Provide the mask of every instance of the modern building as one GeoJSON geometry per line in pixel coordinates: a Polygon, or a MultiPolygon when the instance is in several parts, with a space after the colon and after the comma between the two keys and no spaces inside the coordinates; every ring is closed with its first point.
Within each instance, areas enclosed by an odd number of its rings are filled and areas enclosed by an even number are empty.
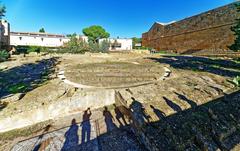
{"type": "Polygon", "coordinates": [[[60,47],[64,45],[64,43],[66,43],[71,39],[63,35],[51,34],[46,33],[42,33],[24,32],[11,32],[10,35],[10,45],[13,46],[34,46],[51,47],[60,47]]]}
{"type": "Polygon", "coordinates": [[[132,50],[132,46],[133,42],[132,39],[124,38],[109,38],[107,39],[101,39],[100,38],[99,43],[103,43],[101,42],[106,41],[110,43],[110,45],[109,50],[112,51],[127,51],[132,50]]]}
{"type": "Polygon", "coordinates": [[[10,44],[10,27],[9,23],[5,20],[0,20],[0,49],[8,49],[10,44]]]}
{"type": "Polygon", "coordinates": [[[158,50],[166,50],[180,53],[193,52],[204,50],[210,51],[215,53],[225,51],[227,51],[229,46],[234,42],[235,36],[233,32],[231,31],[231,27],[236,24],[236,19],[240,17],[239,13],[236,10],[235,2],[231,4],[208,11],[176,22],[167,23],[167,24],[157,22],[153,24],[149,31],[142,35],[142,42],[143,46],[152,48],[158,50]]]}

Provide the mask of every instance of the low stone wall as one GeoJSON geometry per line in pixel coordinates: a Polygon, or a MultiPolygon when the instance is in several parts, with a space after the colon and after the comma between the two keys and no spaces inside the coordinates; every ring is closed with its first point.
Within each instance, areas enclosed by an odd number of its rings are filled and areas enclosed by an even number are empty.
{"type": "Polygon", "coordinates": [[[87,91],[79,90],[71,97],[66,97],[59,99],[59,101],[53,103],[48,106],[44,106],[35,110],[20,113],[11,117],[7,117],[4,119],[0,120],[0,132],[4,132],[9,131],[15,129],[22,128],[48,120],[55,119],[78,113],[78,112],[82,112],[88,108],[91,108],[92,110],[113,104],[115,103],[115,92],[112,90],[107,90],[87,91]]]}

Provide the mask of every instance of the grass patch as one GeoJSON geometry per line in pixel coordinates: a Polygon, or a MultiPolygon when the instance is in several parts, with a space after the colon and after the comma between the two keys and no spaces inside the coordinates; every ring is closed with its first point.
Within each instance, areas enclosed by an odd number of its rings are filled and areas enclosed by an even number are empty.
{"type": "Polygon", "coordinates": [[[20,84],[13,85],[8,88],[8,90],[9,92],[14,94],[26,91],[28,87],[27,84],[23,83],[18,83],[20,84]]]}
{"type": "Polygon", "coordinates": [[[196,72],[205,72],[203,70],[196,68],[189,68],[191,71],[196,72]]]}
{"type": "Polygon", "coordinates": [[[217,68],[221,68],[221,65],[215,64],[214,65],[210,65],[210,67],[217,68]]]}
{"type": "Polygon", "coordinates": [[[158,53],[156,54],[171,54],[169,51],[165,50],[161,50],[156,52],[158,53]]]}
{"type": "Polygon", "coordinates": [[[238,59],[234,59],[235,62],[239,64],[240,64],[240,58],[236,58],[238,59]]]}
{"type": "Polygon", "coordinates": [[[240,76],[238,76],[233,79],[233,83],[237,86],[240,87],[240,76]]]}

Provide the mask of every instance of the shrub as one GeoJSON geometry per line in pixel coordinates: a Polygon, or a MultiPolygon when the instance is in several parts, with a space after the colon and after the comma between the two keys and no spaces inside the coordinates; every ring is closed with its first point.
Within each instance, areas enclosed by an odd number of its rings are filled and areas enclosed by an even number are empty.
{"type": "Polygon", "coordinates": [[[27,89],[27,85],[24,83],[20,83],[15,85],[10,86],[8,90],[9,90],[9,92],[14,94],[23,92],[27,89]]]}
{"type": "Polygon", "coordinates": [[[6,61],[10,56],[9,52],[5,50],[0,50],[0,62],[6,61]]]}
{"type": "MultiPolygon", "coordinates": [[[[235,38],[234,45],[233,43],[230,47],[229,45],[229,48],[234,51],[239,51],[240,49],[240,29],[239,31],[240,25],[240,18],[236,19],[236,25],[232,27],[231,26],[231,30],[235,33],[233,34],[237,37],[235,38]]],[[[240,4],[239,2],[235,4],[235,6],[237,10],[238,13],[240,13],[240,4]]]]}
{"type": "Polygon", "coordinates": [[[40,53],[40,52],[45,50],[46,48],[45,47],[37,46],[16,46],[18,47],[14,47],[16,48],[16,52],[14,53],[19,54],[24,53],[25,54],[33,52],[40,53]]]}
{"type": "Polygon", "coordinates": [[[40,53],[41,49],[41,47],[39,46],[29,46],[27,49],[27,53],[33,52],[40,53]]]}
{"type": "Polygon", "coordinates": [[[71,37],[71,39],[67,44],[66,42],[65,47],[58,49],[60,50],[56,52],[63,53],[75,53],[73,54],[79,53],[83,53],[87,51],[88,51],[89,47],[88,49],[88,44],[86,42],[78,40],[76,37],[71,37]]]}
{"type": "Polygon", "coordinates": [[[89,51],[92,52],[100,52],[105,53],[109,51],[110,43],[106,40],[105,40],[100,43],[101,44],[95,43],[90,41],[88,45],[89,47],[89,51]]]}
{"type": "Polygon", "coordinates": [[[99,45],[99,52],[103,52],[104,53],[109,51],[110,46],[110,42],[106,40],[102,41],[99,45]]]}
{"type": "Polygon", "coordinates": [[[80,53],[84,53],[88,51],[93,52],[108,52],[109,48],[110,45],[108,41],[102,41],[100,44],[90,41],[88,43],[80,40],[75,37],[71,37],[71,39],[67,44],[66,42],[65,47],[61,48],[57,51],[55,52],[62,53],[71,53],[75,54],[80,53]]]}

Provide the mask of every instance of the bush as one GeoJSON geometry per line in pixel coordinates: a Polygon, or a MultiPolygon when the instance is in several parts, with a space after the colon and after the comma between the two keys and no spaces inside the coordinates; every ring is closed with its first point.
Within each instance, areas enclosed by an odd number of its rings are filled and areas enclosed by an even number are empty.
{"type": "Polygon", "coordinates": [[[89,47],[89,51],[92,52],[100,52],[105,53],[109,51],[110,43],[106,40],[105,40],[100,43],[101,44],[95,43],[90,41],[88,45],[89,47]]]}
{"type": "Polygon", "coordinates": [[[65,47],[59,49],[57,52],[62,53],[75,53],[73,54],[80,53],[86,53],[84,52],[88,51],[89,47],[88,49],[88,44],[86,42],[78,40],[76,37],[71,37],[71,39],[67,44],[66,42],[65,47]]]}
{"type": "Polygon", "coordinates": [[[0,62],[6,61],[10,56],[9,52],[5,50],[0,50],[0,62]]]}
{"type": "Polygon", "coordinates": [[[45,51],[46,48],[45,47],[37,46],[19,46],[15,47],[16,49],[16,54],[21,54],[22,53],[27,54],[33,52],[40,53],[41,51],[45,51]]]}
{"type": "Polygon", "coordinates": [[[240,87],[240,76],[236,76],[238,77],[234,78],[233,82],[234,82],[236,86],[240,87]]]}
{"type": "Polygon", "coordinates": [[[140,47],[136,47],[133,49],[140,50],[151,50],[153,48],[142,46],[140,47]]]}
{"type": "Polygon", "coordinates": [[[27,49],[27,53],[33,52],[40,53],[40,52],[42,48],[39,46],[29,46],[27,49]]]}
{"type": "Polygon", "coordinates": [[[71,53],[75,54],[80,53],[84,53],[89,51],[92,52],[108,52],[109,48],[110,45],[108,41],[104,41],[99,44],[91,41],[89,41],[89,43],[79,40],[75,37],[72,37],[70,41],[64,45],[66,46],[62,48],[61,48],[57,51],[55,52],[62,53],[71,53]]]}
{"type": "Polygon", "coordinates": [[[240,63],[240,58],[236,58],[238,59],[235,59],[235,61],[240,63]]]}
{"type": "Polygon", "coordinates": [[[110,46],[110,42],[106,40],[102,41],[99,45],[99,52],[101,52],[105,53],[109,51],[110,46]]]}

